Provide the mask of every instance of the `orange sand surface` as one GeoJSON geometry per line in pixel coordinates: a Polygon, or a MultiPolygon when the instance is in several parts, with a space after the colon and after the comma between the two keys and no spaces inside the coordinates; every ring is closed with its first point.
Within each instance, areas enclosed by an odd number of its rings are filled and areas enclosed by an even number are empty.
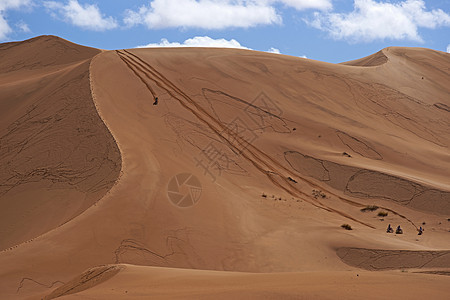
{"type": "Polygon", "coordinates": [[[22,42],[0,44],[0,299],[123,299],[207,299],[281,299],[449,299],[450,258],[450,54],[428,49],[391,47],[363,59],[337,64],[248,50],[196,48],[103,51],[73,44],[57,37],[45,36],[22,42]],[[387,224],[402,226],[404,234],[386,233],[387,224]],[[349,224],[353,230],[341,229],[342,224],[349,224]],[[419,226],[426,230],[418,236],[419,226]]]}

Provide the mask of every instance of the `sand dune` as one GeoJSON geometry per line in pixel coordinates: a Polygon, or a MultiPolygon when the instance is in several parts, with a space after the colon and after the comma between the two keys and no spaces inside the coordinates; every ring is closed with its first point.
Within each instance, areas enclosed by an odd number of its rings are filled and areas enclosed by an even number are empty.
{"type": "Polygon", "coordinates": [[[72,44],[56,37],[40,37],[25,42],[0,44],[1,63],[0,88],[1,125],[0,164],[1,245],[0,298],[65,298],[80,297],[96,299],[145,298],[321,298],[401,298],[418,299],[433,291],[434,299],[445,299],[450,291],[444,275],[450,268],[450,182],[450,155],[449,82],[450,54],[427,49],[391,47],[365,58],[337,65],[299,58],[245,50],[193,48],[102,51],[72,44]],[[388,224],[404,227],[403,236],[384,232],[388,224]],[[352,232],[340,228],[344,222],[352,226],[352,232]],[[426,227],[423,235],[417,236],[418,226],[426,227]],[[370,212],[363,209],[369,205],[379,207],[370,212]],[[375,285],[380,294],[371,293],[375,285]]]}
{"type": "Polygon", "coordinates": [[[441,288],[449,280],[445,276],[435,277],[433,281],[423,285],[430,279],[426,275],[416,274],[409,274],[407,278],[392,272],[387,272],[381,276],[367,271],[347,272],[315,272],[293,273],[272,273],[258,274],[192,270],[158,268],[126,265],[105,267],[101,269],[122,268],[113,278],[105,282],[94,285],[75,294],[69,292],[59,299],[77,299],[81,298],[92,299],[118,299],[122,298],[133,299],[192,299],[302,299],[378,299],[383,298],[406,299],[421,299],[429,297],[431,288],[436,299],[445,299],[449,291],[441,288]]]}
{"type": "Polygon", "coordinates": [[[55,37],[39,37],[25,42],[4,44],[0,47],[2,55],[0,87],[2,91],[0,98],[1,113],[0,150],[0,158],[2,165],[0,172],[0,204],[2,208],[0,214],[0,249],[5,249],[40,235],[62,224],[78,215],[97,201],[111,188],[119,174],[121,164],[118,150],[113,138],[101,121],[92,102],[89,86],[89,60],[100,51],[93,49],[79,46],[55,37]]]}

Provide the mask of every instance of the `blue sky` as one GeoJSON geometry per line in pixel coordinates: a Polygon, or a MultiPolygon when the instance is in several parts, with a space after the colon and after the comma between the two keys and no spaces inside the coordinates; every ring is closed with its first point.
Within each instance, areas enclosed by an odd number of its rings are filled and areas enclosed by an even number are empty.
{"type": "Polygon", "coordinates": [[[336,0],[148,0],[71,0],[49,1],[27,0],[0,0],[0,42],[23,40],[43,34],[57,35],[76,43],[104,49],[121,49],[147,45],[152,46],[203,46],[238,47],[275,52],[335,63],[360,58],[390,46],[400,46],[423,47],[450,52],[450,0],[356,0],[352,1],[336,0]]]}

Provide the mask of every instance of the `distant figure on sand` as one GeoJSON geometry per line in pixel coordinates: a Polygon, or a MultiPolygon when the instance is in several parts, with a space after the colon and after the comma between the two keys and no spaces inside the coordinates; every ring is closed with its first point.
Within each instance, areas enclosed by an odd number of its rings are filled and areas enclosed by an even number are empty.
{"type": "Polygon", "coordinates": [[[393,233],[393,229],[390,224],[389,224],[386,231],[388,233],[393,233]]]}
{"type": "Polygon", "coordinates": [[[400,225],[399,225],[396,230],[396,234],[403,234],[403,230],[401,229],[400,225]]]}
{"type": "Polygon", "coordinates": [[[155,97],[153,105],[157,105],[158,103],[158,97],[155,97]]]}
{"type": "Polygon", "coordinates": [[[422,235],[424,230],[423,229],[421,226],[418,231],[418,235],[422,235]]]}

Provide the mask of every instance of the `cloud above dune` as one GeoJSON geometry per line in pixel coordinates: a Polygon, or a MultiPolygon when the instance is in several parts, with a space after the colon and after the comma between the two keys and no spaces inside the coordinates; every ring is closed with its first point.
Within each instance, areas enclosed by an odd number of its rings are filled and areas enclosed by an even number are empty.
{"type": "Polygon", "coordinates": [[[147,6],[143,6],[137,11],[127,10],[124,23],[129,26],[143,24],[152,29],[160,28],[181,27],[188,28],[219,29],[236,27],[243,28],[247,28],[259,25],[281,23],[281,18],[272,6],[268,6],[266,2],[261,3],[254,1],[237,1],[225,0],[221,1],[213,0],[154,0],[147,6]]]}
{"type": "Polygon", "coordinates": [[[93,4],[81,4],[76,0],[69,0],[65,4],[54,1],[44,1],[44,6],[46,7],[53,17],[64,20],[69,23],[78,27],[85,29],[97,31],[102,31],[116,28],[119,25],[113,17],[107,17],[103,15],[97,5],[93,4]]]}
{"type": "Polygon", "coordinates": [[[252,0],[155,0],[146,5],[142,6],[137,10],[126,10],[125,15],[124,22],[127,26],[144,25],[151,29],[168,28],[192,28],[213,29],[236,28],[248,28],[262,25],[281,24],[282,18],[276,9],[275,4],[280,3],[298,10],[311,9],[329,9],[332,7],[331,0],[264,0],[260,1],[252,0]]]}
{"type": "Polygon", "coordinates": [[[0,0],[0,12],[7,11],[5,10],[12,9],[17,9],[25,7],[31,7],[29,6],[33,5],[33,0],[0,0]]]}
{"type": "Polygon", "coordinates": [[[137,47],[140,48],[165,47],[203,47],[226,48],[250,49],[244,46],[234,39],[229,40],[223,39],[214,39],[207,36],[197,36],[186,40],[182,43],[176,42],[170,42],[165,38],[161,39],[160,43],[152,43],[137,47]]]}
{"type": "Polygon", "coordinates": [[[279,2],[289,7],[292,7],[298,10],[314,9],[321,10],[328,10],[332,8],[332,1],[330,0],[278,0],[276,1],[271,1],[274,2],[279,2]]]}
{"type": "MultiPolygon", "coordinates": [[[[146,45],[138,46],[135,48],[149,48],[170,47],[174,48],[179,47],[196,47],[219,48],[230,48],[241,49],[254,50],[254,49],[241,45],[237,40],[233,39],[227,40],[222,38],[220,39],[214,39],[208,36],[198,36],[188,39],[181,43],[179,42],[169,42],[167,38],[162,38],[159,43],[150,43],[146,45]]],[[[276,48],[272,47],[266,51],[270,53],[281,54],[280,50],[276,48]]]]}
{"type": "Polygon", "coordinates": [[[312,20],[305,20],[309,25],[329,33],[332,38],[339,40],[348,40],[353,42],[381,40],[387,39],[396,40],[402,40],[423,41],[419,33],[419,28],[428,28],[433,29],[442,26],[450,26],[450,15],[440,9],[427,10],[424,0],[407,0],[396,3],[383,1],[365,0],[354,0],[354,11],[347,13],[340,13],[328,12],[324,13],[316,12],[312,20]]]}
{"type": "Polygon", "coordinates": [[[2,14],[0,14],[0,40],[3,40],[7,38],[8,34],[9,34],[13,31],[12,30],[8,23],[2,14]]]}
{"type": "Polygon", "coordinates": [[[31,7],[33,5],[33,1],[31,0],[0,0],[0,40],[5,40],[13,31],[7,20],[6,15],[8,10],[27,8],[31,7]]]}
{"type": "Polygon", "coordinates": [[[31,32],[30,28],[29,28],[28,24],[23,21],[21,21],[17,23],[16,22],[15,26],[19,31],[27,33],[31,32]]]}
{"type": "Polygon", "coordinates": [[[450,53],[450,43],[447,47],[446,51],[448,52],[446,53],[450,53]]]}
{"type": "Polygon", "coordinates": [[[272,47],[266,52],[272,53],[279,54],[281,54],[279,49],[272,47]]]}

